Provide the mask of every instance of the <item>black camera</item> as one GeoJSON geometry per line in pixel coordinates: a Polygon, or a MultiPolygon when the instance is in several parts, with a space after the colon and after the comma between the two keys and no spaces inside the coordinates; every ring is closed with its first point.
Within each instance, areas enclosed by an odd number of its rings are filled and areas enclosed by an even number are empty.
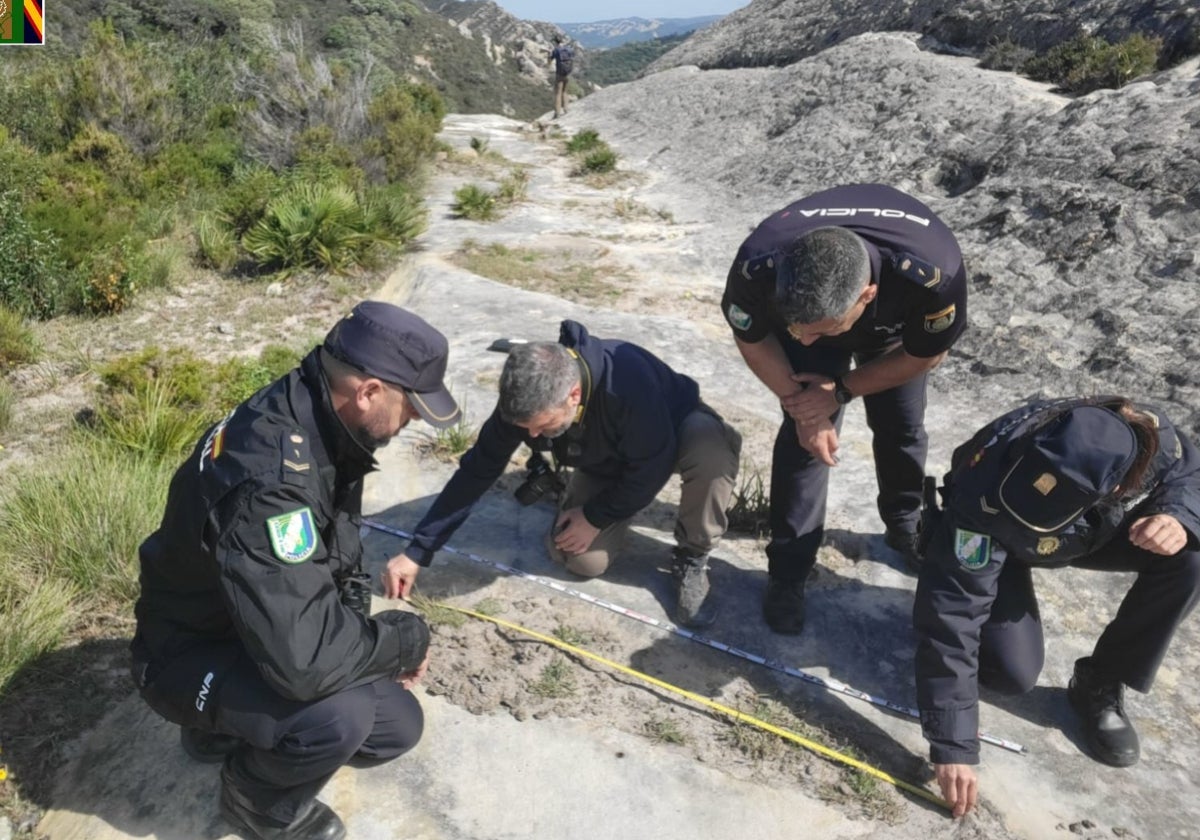
{"type": "Polygon", "coordinates": [[[557,473],[546,461],[540,452],[533,451],[526,463],[527,475],[522,484],[515,489],[514,495],[521,504],[527,506],[537,502],[550,490],[560,491],[564,488],[557,473]]]}

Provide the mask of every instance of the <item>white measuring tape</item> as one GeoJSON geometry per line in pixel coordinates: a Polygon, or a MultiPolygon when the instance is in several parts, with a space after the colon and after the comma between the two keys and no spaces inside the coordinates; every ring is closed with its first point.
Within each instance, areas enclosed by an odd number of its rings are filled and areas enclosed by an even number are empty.
{"type": "MultiPolygon", "coordinates": [[[[580,591],[572,589],[556,581],[526,572],[496,561],[446,545],[440,549],[517,577],[522,578],[635,620],[788,675],[833,692],[864,701],[902,715],[919,720],[918,710],[867,693],[832,678],[824,678],[707,637],[668,621],[657,619],[580,591]]],[[[978,734],[980,741],[1022,754],[1028,752],[1024,746],[1013,741],[982,732],[978,734]]],[[[365,518],[362,524],[375,530],[408,540],[414,539],[412,533],[365,518]]]]}

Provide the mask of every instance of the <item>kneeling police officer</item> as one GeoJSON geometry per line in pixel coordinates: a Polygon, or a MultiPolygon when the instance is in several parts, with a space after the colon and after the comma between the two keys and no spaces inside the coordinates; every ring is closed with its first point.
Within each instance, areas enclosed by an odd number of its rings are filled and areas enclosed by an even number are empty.
{"type": "Polygon", "coordinates": [[[389,304],[369,301],[359,304],[293,372],[254,395],[207,432],[172,480],[162,524],[140,547],[141,593],[136,606],[137,631],[132,644],[133,680],[149,706],[180,727],[184,750],[201,761],[222,762],[220,812],[244,837],[262,840],[336,840],[346,835],[340,818],[314,797],[337,769],[351,760],[381,763],[414,747],[423,730],[423,714],[409,688],[426,671],[429,631],[420,616],[393,609],[369,616],[369,592],[361,585],[359,528],[364,475],[377,467],[373,454],[416,416],[441,427],[456,422],[459,411],[443,384],[448,348],[444,336],[414,314],[389,304]]]}
{"type": "Polygon", "coordinates": [[[974,766],[979,760],[978,682],[1009,695],[1029,691],[1036,682],[1044,661],[1043,636],[1030,568],[1072,566],[1103,571],[1136,572],[1137,578],[1089,656],[1076,661],[1068,690],[1069,703],[1081,718],[1089,751],[1101,762],[1118,768],[1134,764],[1139,758],[1139,738],[1124,709],[1124,686],[1148,692],[1175,632],[1200,597],[1200,453],[1159,411],[1116,396],[1032,402],[993,421],[955,451],[941,491],[947,507],[931,528],[913,610],[917,633],[916,682],[922,725],[942,793],[958,817],[974,808],[978,794],[974,766]]]}

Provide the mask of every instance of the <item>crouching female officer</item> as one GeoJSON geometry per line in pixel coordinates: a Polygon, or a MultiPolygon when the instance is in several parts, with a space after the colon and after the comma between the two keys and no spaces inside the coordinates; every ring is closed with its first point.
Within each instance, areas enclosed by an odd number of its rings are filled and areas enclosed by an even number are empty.
{"type": "Polygon", "coordinates": [[[1123,708],[1123,687],[1148,692],[1178,625],[1194,607],[1200,587],[1200,454],[1159,411],[1116,396],[1032,402],[991,422],[955,451],[941,491],[946,509],[931,522],[914,607],[917,634],[916,681],[922,725],[941,790],[957,817],[970,811],[977,799],[978,727],[978,682],[1003,693],[1023,693],[1033,688],[1044,662],[1043,638],[1030,567],[1074,566],[1096,570],[1136,572],[1138,576],[1089,656],[1076,661],[1067,697],[1082,721],[1089,750],[1100,762],[1119,767],[1133,765],[1139,758],[1138,736],[1123,708]]]}

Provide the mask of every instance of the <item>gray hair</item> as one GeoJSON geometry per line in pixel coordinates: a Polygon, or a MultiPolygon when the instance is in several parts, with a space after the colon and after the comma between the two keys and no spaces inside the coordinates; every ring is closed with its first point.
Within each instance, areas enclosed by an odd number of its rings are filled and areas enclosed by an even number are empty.
{"type": "Polygon", "coordinates": [[[802,234],[780,258],[776,271],[776,306],[787,324],[810,324],[844,315],[856,301],[869,278],[870,262],[864,242],[857,234],[845,228],[829,226],[817,228],[802,234]]]}
{"type": "Polygon", "coordinates": [[[509,353],[500,377],[498,406],[501,418],[509,423],[520,424],[545,411],[560,407],[565,403],[572,387],[580,381],[579,369],[575,360],[563,345],[552,342],[533,342],[514,346],[509,353]]]}

